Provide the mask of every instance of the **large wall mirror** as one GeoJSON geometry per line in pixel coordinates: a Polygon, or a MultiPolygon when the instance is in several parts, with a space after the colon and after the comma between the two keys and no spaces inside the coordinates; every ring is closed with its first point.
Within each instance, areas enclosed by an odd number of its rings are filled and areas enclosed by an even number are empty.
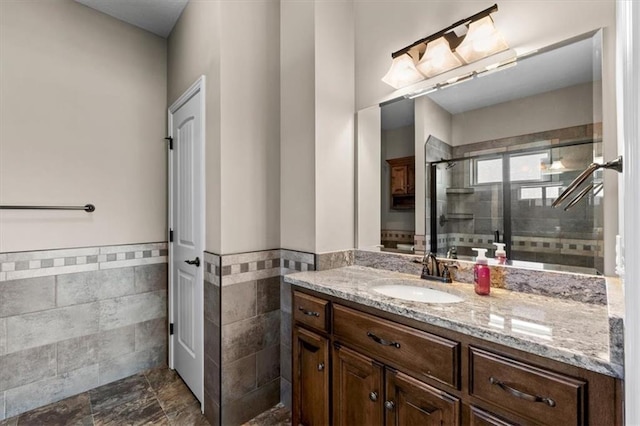
{"type": "MultiPolygon", "coordinates": [[[[596,173],[584,198],[570,209],[552,208],[551,203],[567,185],[591,163],[603,161],[602,120],[602,32],[598,31],[556,44],[495,68],[491,67],[435,87],[418,97],[395,99],[380,105],[380,156],[372,156],[379,164],[379,182],[380,209],[374,213],[359,200],[359,221],[366,214],[379,214],[378,249],[385,251],[408,253],[436,252],[440,257],[456,252],[458,257],[471,259],[473,247],[495,248],[492,242],[505,242],[511,264],[595,273],[604,271],[604,203],[618,203],[603,190],[603,173],[596,173]]],[[[360,170],[363,161],[359,147],[360,170]]]]}

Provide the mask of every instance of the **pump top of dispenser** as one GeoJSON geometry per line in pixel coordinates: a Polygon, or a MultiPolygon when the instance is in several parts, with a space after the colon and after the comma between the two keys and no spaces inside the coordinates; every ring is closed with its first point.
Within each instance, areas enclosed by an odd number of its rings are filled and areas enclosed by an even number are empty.
{"type": "Polygon", "coordinates": [[[472,248],[472,250],[477,252],[477,254],[476,263],[481,264],[488,264],[488,259],[487,261],[486,255],[487,249],[481,248],[472,248]]]}
{"type": "Polygon", "coordinates": [[[495,255],[497,257],[506,257],[505,245],[507,244],[503,243],[499,243],[495,242],[497,243],[492,243],[496,246],[495,255]]]}

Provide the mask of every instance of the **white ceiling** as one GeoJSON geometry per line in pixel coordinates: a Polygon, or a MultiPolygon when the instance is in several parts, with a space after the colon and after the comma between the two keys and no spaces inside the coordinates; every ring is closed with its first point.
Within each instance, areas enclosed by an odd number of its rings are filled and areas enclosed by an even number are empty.
{"type": "Polygon", "coordinates": [[[164,38],[167,38],[187,3],[189,0],[74,0],[80,3],[118,19],[151,32],[164,38]]]}

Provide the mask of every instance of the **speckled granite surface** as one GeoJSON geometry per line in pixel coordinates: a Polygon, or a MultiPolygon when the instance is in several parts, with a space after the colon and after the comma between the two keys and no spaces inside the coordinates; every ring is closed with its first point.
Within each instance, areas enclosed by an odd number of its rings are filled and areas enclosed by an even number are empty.
{"type": "Polygon", "coordinates": [[[471,285],[459,283],[440,284],[418,279],[412,275],[360,266],[350,266],[326,271],[296,273],[285,277],[286,282],[381,310],[452,330],[600,373],[619,378],[623,378],[623,367],[610,356],[619,348],[610,348],[610,344],[621,341],[610,336],[610,326],[607,306],[493,288],[489,297],[477,296],[471,285]],[[372,288],[389,282],[389,278],[413,280],[409,284],[418,285],[453,293],[462,297],[464,302],[448,304],[428,304],[401,300],[384,296],[373,291],[372,288]]]}
{"type": "MultiPolygon", "coordinates": [[[[514,291],[567,299],[587,303],[607,305],[607,287],[605,277],[558,271],[553,271],[492,264],[492,258],[489,265],[491,269],[491,288],[502,288],[514,291]]],[[[421,256],[412,256],[388,253],[355,250],[355,264],[375,268],[419,275],[422,267],[419,263],[414,263],[414,260],[420,260],[421,256]]],[[[455,263],[458,269],[451,269],[454,280],[465,283],[473,283],[473,270],[474,262],[461,260],[446,260],[455,263]]]]}

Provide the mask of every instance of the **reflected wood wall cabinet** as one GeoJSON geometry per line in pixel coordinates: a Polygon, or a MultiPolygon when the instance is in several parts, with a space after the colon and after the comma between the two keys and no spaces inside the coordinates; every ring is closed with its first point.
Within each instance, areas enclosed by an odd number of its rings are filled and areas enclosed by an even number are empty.
{"type": "Polygon", "coordinates": [[[293,317],[293,359],[294,377],[293,424],[308,426],[333,425],[338,426],[479,425],[622,425],[622,382],[614,378],[400,316],[293,286],[294,309],[309,312],[309,306],[315,306],[320,316],[300,315],[293,317]]]}
{"type": "Polygon", "coordinates": [[[391,209],[410,209],[415,207],[415,156],[404,157],[386,160],[390,168],[390,183],[391,205],[391,209]]]}

